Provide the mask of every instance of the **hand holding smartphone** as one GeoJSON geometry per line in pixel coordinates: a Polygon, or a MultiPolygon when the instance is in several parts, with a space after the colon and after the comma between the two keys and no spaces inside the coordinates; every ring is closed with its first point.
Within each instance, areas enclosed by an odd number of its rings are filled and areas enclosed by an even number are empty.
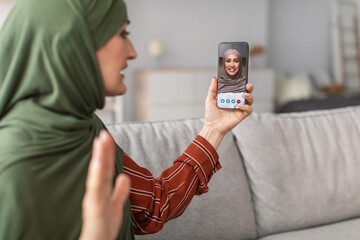
{"type": "Polygon", "coordinates": [[[248,80],[248,72],[249,46],[247,42],[221,42],[218,47],[218,65],[217,88],[217,106],[220,108],[226,108],[231,109],[238,108],[238,104],[246,104],[246,101],[243,97],[243,93],[247,92],[246,87],[248,80]]]}

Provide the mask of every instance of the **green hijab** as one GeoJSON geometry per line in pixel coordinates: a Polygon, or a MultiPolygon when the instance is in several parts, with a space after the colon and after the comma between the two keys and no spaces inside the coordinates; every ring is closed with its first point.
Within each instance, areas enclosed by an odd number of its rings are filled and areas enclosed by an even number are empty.
{"type": "MultiPolygon", "coordinates": [[[[125,3],[121,0],[17,0],[0,33],[0,239],[78,239],[81,228],[81,209],[89,160],[90,160],[93,140],[105,126],[94,113],[94,109],[103,108],[105,93],[96,53],[120,28],[127,20],[125,3]]],[[[125,207],[123,224],[118,239],[133,239],[129,201],[125,207]]],[[[123,152],[118,146],[116,156],[116,174],[122,172],[123,152]]]]}

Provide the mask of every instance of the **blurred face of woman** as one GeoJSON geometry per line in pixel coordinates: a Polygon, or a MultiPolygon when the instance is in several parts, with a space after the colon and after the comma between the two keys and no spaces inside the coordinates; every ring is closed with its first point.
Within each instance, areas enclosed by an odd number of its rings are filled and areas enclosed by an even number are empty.
{"type": "Polygon", "coordinates": [[[228,55],[225,60],[225,65],[224,63],[226,73],[230,76],[236,76],[238,73],[240,69],[240,62],[238,58],[235,54],[232,53],[228,55]]]}
{"type": "Polygon", "coordinates": [[[105,90],[106,96],[112,96],[121,95],[125,94],[127,89],[124,81],[125,75],[121,72],[128,67],[127,61],[134,59],[138,56],[128,36],[129,33],[126,31],[129,21],[120,28],[120,29],[104,46],[99,49],[96,53],[102,76],[105,90]]]}

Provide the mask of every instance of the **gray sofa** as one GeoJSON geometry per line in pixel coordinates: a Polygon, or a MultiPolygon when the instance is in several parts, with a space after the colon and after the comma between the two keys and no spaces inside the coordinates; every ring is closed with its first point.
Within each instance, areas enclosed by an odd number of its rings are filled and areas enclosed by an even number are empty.
{"type": "MultiPolygon", "coordinates": [[[[137,236],[137,239],[201,239],[213,239],[310,240],[360,240],[360,106],[340,109],[287,114],[253,114],[226,135],[218,151],[223,168],[216,173],[209,184],[209,192],[200,196],[196,196],[183,215],[167,223],[161,232],[145,236],[137,236]]],[[[173,162],[196,136],[202,127],[202,119],[189,119],[187,120],[144,123],[127,123],[108,126],[116,141],[134,160],[157,176],[173,162]]]]}

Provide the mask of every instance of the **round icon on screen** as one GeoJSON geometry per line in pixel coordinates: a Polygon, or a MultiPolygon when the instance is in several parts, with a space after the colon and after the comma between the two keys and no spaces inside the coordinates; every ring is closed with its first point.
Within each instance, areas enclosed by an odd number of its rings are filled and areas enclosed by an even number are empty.
{"type": "Polygon", "coordinates": [[[241,100],[237,100],[238,105],[240,102],[241,104],[241,100]]]}
{"type": "Polygon", "coordinates": [[[230,103],[230,100],[228,99],[227,98],[226,103],[230,103]]]}
{"type": "Polygon", "coordinates": [[[231,100],[232,103],[236,103],[235,102],[234,98],[233,100],[231,100]]]}
{"type": "Polygon", "coordinates": [[[223,99],[221,99],[221,103],[224,103],[226,101],[223,99]]]}

